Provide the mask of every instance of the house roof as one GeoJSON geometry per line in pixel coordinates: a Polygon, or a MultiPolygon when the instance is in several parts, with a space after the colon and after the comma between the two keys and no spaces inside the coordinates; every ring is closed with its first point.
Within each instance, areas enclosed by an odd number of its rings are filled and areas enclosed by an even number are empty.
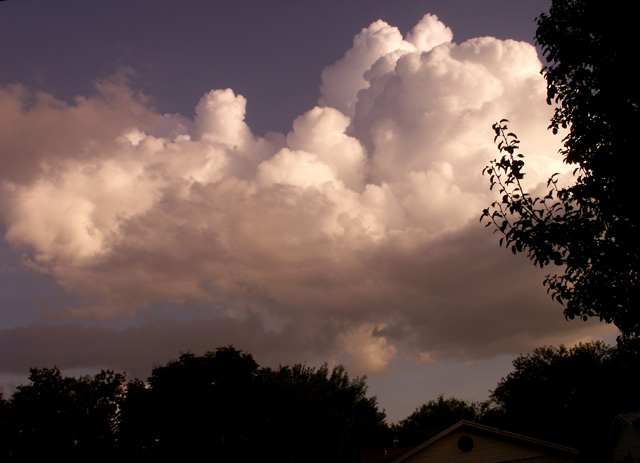
{"type": "MultiPolygon", "coordinates": [[[[577,457],[578,451],[574,449],[544,441],[521,435],[501,430],[480,424],[462,420],[423,443],[395,460],[394,463],[399,463],[410,460],[414,456],[427,451],[448,437],[462,433],[468,433],[476,435],[483,435],[513,445],[541,450],[547,453],[555,455],[561,455],[571,459],[577,457]]],[[[459,446],[465,444],[459,440],[458,445],[462,453],[466,451],[459,446]]],[[[473,442],[469,445],[473,446],[473,442]]]]}
{"type": "Polygon", "coordinates": [[[636,432],[640,434],[640,412],[635,412],[631,413],[618,414],[615,418],[636,432]]]}

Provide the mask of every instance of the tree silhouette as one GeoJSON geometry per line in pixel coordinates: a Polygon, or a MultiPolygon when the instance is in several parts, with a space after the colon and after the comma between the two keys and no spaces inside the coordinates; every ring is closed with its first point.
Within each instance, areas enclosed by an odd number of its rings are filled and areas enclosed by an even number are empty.
{"type": "Polygon", "coordinates": [[[8,434],[9,452],[12,457],[19,460],[58,457],[80,459],[84,458],[107,457],[111,454],[115,443],[115,432],[117,408],[122,397],[124,376],[110,371],[102,371],[93,377],[86,376],[78,379],[71,377],[63,377],[58,367],[52,368],[31,368],[29,378],[30,384],[18,386],[10,401],[5,407],[7,420],[6,430],[8,434]]]}
{"type": "Polygon", "coordinates": [[[252,356],[230,347],[222,347],[201,356],[187,353],[161,367],[154,368],[148,380],[149,388],[140,382],[129,383],[128,396],[123,404],[121,418],[121,436],[122,446],[135,454],[157,457],[181,458],[208,454],[225,461],[233,455],[237,458],[246,451],[246,424],[250,422],[250,398],[252,383],[258,367],[252,356]]]}
{"type": "Polygon", "coordinates": [[[445,399],[441,394],[437,399],[431,400],[417,408],[411,415],[394,426],[394,430],[398,447],[410,447],[418,445],[461,420],[476,421],[480,419],[482,414],[481,405],[452,397],[445,399]]]}
{"type": "Polygon", "coordinates": [[[277,455],[280,462],[324,462],[329,460],[337,462],[357,462],[362,452],[391,445],[391,438],[384,414],[378,410],[376,399],[366,397],[367,388],[365,378],[350,379],[344,367],[337,366],[330,370],[326,364],[317,369],[298,364],[292,367],[282,366],[277,369],[262,369],[258,376],[258,392],[256,398],[256,408],[259,414],[258,421],[261,425],[260,435],[262,439],[260,448],[277,455]]]}
{"type": "Polygon", "coordinates": [[[491,400],[502,414],[499,426],[522,434],[578,448],[592,454],[597,453],[616,414],[622,412],[640,408],[640,399],[637,393],[640,388],[640,379],[637,374],[640,363],[640,353],[637,340],[611,348],[601,341],[597,341],[568,348],[564,346],[536,348],[533,353],[519,356],[513,362],[514,370],[501,380],[491,395],[491,400]]]}
{"type": "Polygon", "coordinates": [[[330,369],[325,365],[317,369],[302,365],[282,366],[277,369],[259,368],[251,355],[230,347],[224,347],[200,356],[188,353],[153,370],[147,385],[138,380],[127,384],[127,397],[122,403],[118,437],[122,454],[143,458],[199,457],[205,454],[218,461],[250,461],[271,453],[283,462],[315,461],[357,462],[361,451],[384,446],[390,440],[384,414],[378,411],[376,399],[366,397],[366,382],[364,378],[350,379],[343,366],[330,369]]]}
{"type": "Polygon", "coordinates": [[[638,68],[637,60],[628,58],[624,45],[635,40],[635,22],[623,6],[614,7],[590,0],[553,0],[549,13],[539,16],[536,39],[548,63],[543,71],[547,82],[547,103],[557,105],[550,127],[556,134],[560,128],[568,129],[561,154],[566,162],[575,166],[573,185],[559,186],[557,176],[550,177],[548,194],[543,197],[531,197],[522,187],[524,159],[518,151],[518,139],[502,121],[494,126],[502,158],[491,163],[483,172],[490,175],[491,186],[500,190],[501,199],[483,211],[482,218],[504,235],[500,243],[515,252],[524,252],[541,268],[552,263],[564,267],[560,273],[546,275],[545,284],[554,299],[566,305],[565,314],[567,319],[597,317],[618,327],[625,338],[640,335],[640,292],[639,285],[640,259],[640,210],[637,206],[635,184],[636,171],[632,159],[637,151],[634,133],[640,122],[640,91],[635,81],[638,68]]]}

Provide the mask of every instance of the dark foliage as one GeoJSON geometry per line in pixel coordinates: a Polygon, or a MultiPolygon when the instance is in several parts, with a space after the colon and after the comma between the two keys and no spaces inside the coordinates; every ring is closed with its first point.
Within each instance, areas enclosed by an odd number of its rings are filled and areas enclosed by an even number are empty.
{"type": "Polygon", "coordinates": [[[441,394],[437,399],[429,401],[416,409],[411,415],[393,427],[398,447],[413,447],[420,444],[461,420],[478,421],[482,414],[482,405],[462,400],[453,397],[445,399],[441,394]]]}
{"type": "Polygon", "coordinates": [[[638,342],[636,340],[613,347],[600,342],[580,344],[572,348],[560,347],[543,347],[535,349],[533,353],[520,356],[513,361],[514,370],[499,382],[491,397],[494,407],[494,425],[526,435],[578,448],[587,454],[596,455],[616,414],[640,409],[640,398],[637,393],[640,388],[640,354],[638,342]]]}
{"type": "Polygon", "coordinates": [[[385,415],[377,409],[376,398],[368,398],[365,378],[350,379],[343,366],[338,366],[330,369],[325,365],[317,370],[303,365],[296,365],[292,367],[282,366],[275,370],[263,369],[258,376],[258,388],[256,405],[257,419],[260,424],[260,451],[278,455],[278,460],[285,462],[323,462],[327,461],[346,462],[356,462],[363,451],[382,448],[391,444],[389,429],[385,422],[385,415]]]}
{"type": "Polygon", "coordinates": [[[10,435],[11,433],[11,423],[9,413],[9,403],[0,392],[0,461],[3,461],[9,458],[11,449],[10,435]]]}
{"type": "Polygon", "coordinates": [[[99,461],[122,457],[142,460],[200,458],[205,454],[211,461],[251,461],[269,454],[284,462],[325,462],[357,462],[364,451],[382,448],[391,444],[391,435],[383,413],[378,410],[376,399],[367,397],[366,378],[350,379],[343,366],[313,368],[302,365],[282,366],[277,369],[260,368],[251,355],[230,347],[222,347],[201,356],[188,353],[154,369],[146,384],[137,379],[124,384],[124,375],[105,370],[93,377],[64,377],[57,367],[31,370],[30,383],[18,387],[9,401],[0,396],[0,456],[2,460],[25,461],[56,457],[74,461],[84,460],[99,461]]]}
{"type": "Polygon", "coordinates": [[[207,454],[214,455],[224,461],[242,453],[248,438],[246,424],[251,422],[250,398],[252,385],[258,366],[250,354],[246,354],[229,347],[224,347],[200,356],[185,354],[161,367],[154,368],[148,380],[149,388],[140,382],[130,383],[127,398],[123,404],[120,420],[120,439],[123,447],[132,455],[177,458],[207,454]]]}
{"type": "Polygon", "coordinates": [[[146,458],[174,458],[197,457],[207,453],[215,461],[249,461],[269,454],[284,462],[317,461],[356,462],[362,451],[383,445],[388,430],[382,413],[377,410],[376,398],[366,398],[366,384],[363,378],[350,379],[342,366],[330,370],[327,366],[316,369],[300,365],[261,369],[250,355],[226,346],[201,356],[186,354],[162,367],[155,368],[146,386],[138,381],[129,383],[119,422],[121,448],[125,454],[146,458]]]}
{"type": "Polygon", "coordinates": [[[502,158],[491,163],[484,172],[490,176],[492,186],[500,189],[501,199],[483,211],[482,218],[504,235],[501,243],[515,252],[524,252],[541,268],[552,263],[563,267],[563,272],[548,275],[544,281],[553,298],[566,305],[564,314],[568,319],[595,317],[617,326],[624,337],[640,335],[640,290],[639,286],[640,250],[638,243],[640,217],[634,180],[635,129],[640,122],[640,89],[635,81],[638,69],[637,60],[629,57],[624,46],[635,38],[635,26],[629,6],[613,6],[593,0],[553,0],[549,13],[539,16],[536,39],[548,63],[543,72],[547,81],[547,102],[557,106],[550,127],[555,133],[561,128],[568,128],[561,154],[566,162],[575,166],[575,183],[567,187],[558,186],[555,175],[548,181],[549,191],[545,197],[530,197],[522,187],[524,160],[518,149],[518,138],[508,131],[504,120],[494,126],[502,158]]]}
{"type": "Polygon", "coordinates": [[[90,458],[95,460],[96,455],[106,458],[113,453],[115,442],[115,419],[118,405],[122,397],[124,376],[110,371],[103,371],[92,377],[86,376],[78,379],[62,376],[58,368],[30,369],[30,384],[19,386],[9,402],[4,404],[2,413],[6,420],[3,426],[5,443],[4,454],[16,460],[32,461],[36,459],[57,457],[75,460],[90,458]]]}

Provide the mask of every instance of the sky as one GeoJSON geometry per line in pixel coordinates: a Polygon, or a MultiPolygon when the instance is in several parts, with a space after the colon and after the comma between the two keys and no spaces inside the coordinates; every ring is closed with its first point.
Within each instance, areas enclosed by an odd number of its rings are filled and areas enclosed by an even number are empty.
{"type": "Polygon", "coordinates": [[[543,345],[616,338],[614,328],[595,322],[568,322],[542,286],[543,276],[558,269],[535,269],[526,258],[499,247],[498,236],[479,222],[480,213],[496,198],[481,170],[497,155],[491,125],[504,117],[522,141],[528,189],[540,192],[551,173],[570,174],[557,153],[563,137],[547,130],[553,109],[547,106],[539,52],[534,46],[535,18],[549,8],[548,0],[371,1],[132,1],[6,0],[0,6],[0,110],[0,386],[6,394],[26,379],[29,367],[59,366],[65,374],[84,374],[110,368],[144,380],[153,368],[185,352],[200,354],[228,344],[251,353],[261,366],[344,364],[352,376],[367,375],[369,388],[392,423],[406,417],[419,405],[440,395],[484,401],[517,356],[543,345]]]}

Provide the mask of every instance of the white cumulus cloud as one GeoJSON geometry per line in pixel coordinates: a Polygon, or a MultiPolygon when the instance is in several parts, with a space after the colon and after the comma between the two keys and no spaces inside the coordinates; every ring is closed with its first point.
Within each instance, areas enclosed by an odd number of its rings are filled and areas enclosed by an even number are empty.
{"type": "MultiPolygon", "coordinates": [[[[479,357],[527,349],[567,329],[558,307],[550,306],[535,269],[500,250],[494,237],[478,224],[478,216],[492,198],[480,170],[496,155],[491,124],[508,117],[522,137],[531,188],[561,167],[556,155],[559,140],[545,130],[552,112],[545,102],[545,85],[535,49],[529,44],[486,37],[456,44],[449,29],[429,14],[404,39],[397,28],[379,20],[360,32],[345,56],[323,71],[320,104],[294,120],[290,133],[257,137],[244,121],[246,100],[231,89],[211,90],[197,103],[195,119],[155,113],[144,98],[131,90],[122,74],[97,84],[97,95],[79,98],[71,105],[18,86],[0,88],[0,121],[5,129],[0,136],[2,202],[0,210],[7,231],[5,240],[25,253],[25,262],[83,298],[80,305],[63,310],[69,318],[112,319],[160,302],[173,304],[176,311],[191,304],[208,307],[217,316],[240,320],[247,316],[276,321],[274,329],[296,330],[296,350],[304,342],[348,354],[362,371],[382,372],[397,354],[399,342],[432,359],[447,356],[479,357]]],[[[581,325],[571,325],[575,331],[588,329],[581,325]]]]}

